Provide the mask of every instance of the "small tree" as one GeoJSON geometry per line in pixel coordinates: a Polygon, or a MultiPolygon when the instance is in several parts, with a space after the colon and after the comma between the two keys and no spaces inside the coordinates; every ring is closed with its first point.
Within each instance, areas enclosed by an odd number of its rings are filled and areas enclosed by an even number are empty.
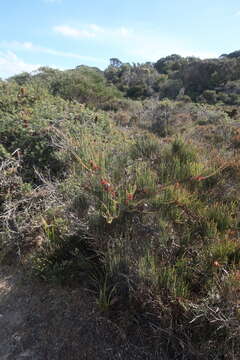
{"type": "Polygon", "coordinates": [[[118,68],[122,66],[122,62],[117,58],[111,58],[110,61],[110,66],[117,67],[118,68]]]}

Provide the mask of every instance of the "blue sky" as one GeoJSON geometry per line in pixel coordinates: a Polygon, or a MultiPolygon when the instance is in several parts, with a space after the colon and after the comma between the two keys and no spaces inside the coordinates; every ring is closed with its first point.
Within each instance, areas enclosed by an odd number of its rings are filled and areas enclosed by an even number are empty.
{"type": "Polygon", "coordinates": [[[0,77],[4,78],[23,71],[32,71],[41,66],[50,66],[62,69],[73,68],[81,64],[96,66],[103,69],[107,66],[111,57],[116,57],[125,62],[134,62],[155,61],[161,57],[176,53],[184,56],[193,55],[203,58],[216,57],[228,52],[240,49],[240,0],[145,0],[21,0],[0,0],[0,77]]]}

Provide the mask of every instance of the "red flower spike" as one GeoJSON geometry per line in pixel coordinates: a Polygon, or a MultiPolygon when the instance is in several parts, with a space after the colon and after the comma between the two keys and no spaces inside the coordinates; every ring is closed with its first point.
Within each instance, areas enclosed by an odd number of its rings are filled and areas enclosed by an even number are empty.
{"type": "Polygon", "coordinates": [[[100,168],[97,164],[96,166],[96,162],[95,164],[91,159],[90,162],[91,167],[94,171],[99,170],[100,170],[100,168]]]}
{"type": "Polygon", "coordinates": [[[134,196],[132,193],[127,193],[127,200],[132,201],[134,196]]]}
{"type": "Polygon", "coordinates": [[[202,176],[198,176],[191,178],[196,181],[201,181],[206,179],[206,177],[202,176]]]}
{"type": "Polygon", "coordinates": [[[110,183],[106,180],[105,179],[101,179],[101,185],[103,186],[104,190],[110,192],[111,191],[111,187],[110,183]]]}
{"type": "Polygon", "coordinates": [[[108,184],[107,180],[103,179],[101,179],[101,184],[104,185],[108,184]]]}

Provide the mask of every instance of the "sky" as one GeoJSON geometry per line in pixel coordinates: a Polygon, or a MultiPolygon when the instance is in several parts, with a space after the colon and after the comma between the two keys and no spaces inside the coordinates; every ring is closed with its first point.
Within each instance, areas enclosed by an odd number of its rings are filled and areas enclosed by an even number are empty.
{"type": "Polygon", "coordinates": [[[115,57],[124,62],[135,62],[156,61],[160,58],[172,54],[178,54],[184,56],[196,56],[202,58],[211,58],[240,49],[240,4],[239,0],[118,0],[0,0],[0,78],[4,79],[13,75],[24,71],[31,72],[42,66],[48,66],[61,69],[68,69],[83,64],[103,69],[108,66],[110,58],[115,57]]]}

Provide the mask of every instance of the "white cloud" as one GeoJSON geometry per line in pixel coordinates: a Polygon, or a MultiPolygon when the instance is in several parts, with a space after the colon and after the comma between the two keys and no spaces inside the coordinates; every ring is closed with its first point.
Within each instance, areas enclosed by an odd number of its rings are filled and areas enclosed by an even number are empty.
{"type": "Polygon", "coordinates": [[[192,56],[199,57],[203,59],[208,58],[214,58],[220,56],[216,53],[203,50],[196,49],[191,42],[175,37],[166,36],[166,35],[157,34],[152,31],[144,32],[129,32],[127,41],[125,43],[125,47],[126,56],[131,57],[137,58],[139,62],[150,61],[156,61],[160,58],[173,54],[178,54],[185,57],[192,56]]]}
{"type": "Polygon", "coordinates": [[[10,41],[12,42],[5,41],[1,41],[0,44],[0,48],[2,48],[15,51],[16,50],[31,50],[33,48],[33,44],[30,42],[26,42],[10,41]]]}
{"type": "Polygon", "coordinates": [[[27,49],[31,49],[33,46],[34,45],[30,42],[25,42],[23,43],[23,47],[25,47],[27,49]]]}
{"type": "Polygon", "coordinates": [[[16,74],[23,72],[30,72],[39,68],[42,65],[36,64],[30,64],[25,62],[21,59],[17,57],[15,53],[11,51],[3,52],[0,51],[0,77],[3,78],[7,78],[16,74]]]}
{"type": "Polygon", "coordinates": [[[105,30],[101,27],[95,24],[91,24],[87,26],[93,31],[97,33],[103,33],[105,30]]]}
{"type": "Polygon", "coordinates": [[[29,42],[21,42],[15,41],[9,42],[3,41],[1,42],[0,43],[0,48],[3,48],[7,50],[16,51],[22,50],[27,51],[39,53],[43,53],[60,57],[63,57],[77,59],[84,61],[88,61],[92,62],[101,63],[105,62],[105,60],[101,58],[99,58],[88,56],[81,55],[77,53],[67,52],[54,49],[50,48],[43,47],[38,45],[34,45],[33,43],[29,42]]]}
{"type": "Polygon", "coordinates": [[[132,47],[132,49],[128,49],[127,51],[129,55],[136,57],[138,57],[139,61],[150,61],[154,62],[158,60],[159,58],[167,56],[173,54],[177,54],[184,57],[191,57],[191,56],[203,59],[218,58],[219,54],[211,52],[203,51],[196,50],[196,51],[191,50],[187,50],[186,48],[179,46],[171,46],[171,43],[169,43],[169,46],[156,46],[156,44],[146,43],[142,43],[141,47],[132,47]]]}
{"type": "Polygon", "coordinates": [[[233,15],[237,16],[240,16],[240,10],[238,11],[233,15]]]}
{"type": "MultiPolygon", "coordinates": [[[[183,40],[176,37],[171,37],[158,34],[152,30],[143,32],[144,31],[135,31],[124,26],[114,28],[102,27],[95,24],[86,24],[83,28],[72,27],[65,25],[54,26],[53,30],[61,35],[78,39],[83,38],[91,38],[95,40],[103,40],[111,45],[112,44],[123,47],[122,48],[125,52],[125,57],[138,57],[140,61],[155,61],[162,57],[175,53],[184,56],[193,56],[203,58],[213,58],[218,56],[215,52],[202,51],[195,49],[196,50],[191,49],[191,44],[187,43],[183,40]]],[[[69,57],[70,55],[64,55],[69,57]]]]}
{"type": "Polygon", "coordinates": [[[53,28],[54,32],[55,32],[61,35],[74,38],[97,38],[104,39],[109,40],[107,39],[112,39],[112,37],[125,38],[130,37],[132,34],[132,30],[129,29],[123,26],[118,28],[104,28],[99,26],[95,24],[88,24],[81,28],[76,28],[66,25],[62,25],[54,26],[53,28]]]}
{"type": "Polygon", "coordinates": [[[37,46],[33,48],[33,49],[38,52],[47,53],[53,55],[65,57],[70,58],[81,59],[79,60],[88,61],[100,62],[104,61],[103,59],[94,57],[81,55],[76,53],[68,52],[61,51],[48,48],[40,47],[41,46],[37,46]]]}
{"type": "Polygon", "coordinates": [[[132,32],[131,30],[125,27],[119,27],[121,28],[117,28],[115,31],[115,33],[119,35],[124,37],[128,37],[131,36],[132,32]]]}
{"type": "Polygon", "coordinates": [[[60,34],[64,36],[78,38],[90,38],[95,37],[96,29],[94,31],[92,28],[92,31],[75,29],[75,28],[66,25],[63,25],[59,26],[55,26],[53,29],[55,32],[60,34]]]}

